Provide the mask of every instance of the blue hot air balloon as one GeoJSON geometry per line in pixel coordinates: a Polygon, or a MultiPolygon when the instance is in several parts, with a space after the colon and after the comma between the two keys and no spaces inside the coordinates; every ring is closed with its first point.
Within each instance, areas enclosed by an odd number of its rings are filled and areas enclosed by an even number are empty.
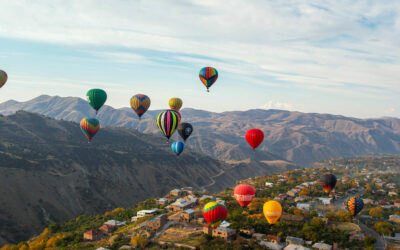
{"type": "Polygon", "coordinates": [[[177,157],[178,156],[183,152],[185,146],[184,143],[179,141],[180,142],[176,142],[172,143],[171,147],[172,151],[176,153],[177,157]]]}

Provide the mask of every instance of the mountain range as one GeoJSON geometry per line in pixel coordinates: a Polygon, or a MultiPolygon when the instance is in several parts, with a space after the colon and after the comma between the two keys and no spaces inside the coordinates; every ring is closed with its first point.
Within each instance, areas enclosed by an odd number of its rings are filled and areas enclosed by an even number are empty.
{"type": "MultiPolygon", "coordinates": [[[[400,152],[400,119],[392,118],[366,119],[360,119],[336,115],[294,112],[279,110],[265,110],[259,109],[244,111],[236,111],[217,113],[207,111],[184,108],[181,112],[183,121],[190,122],[194,127],[194,132],[188,141],[187,146],[198,152],[203,153],[216,159],[229,160],[242,160],[250,158],[258,161],[273,160],[283,160],[307,167],[310,163],[335,157],[388,153],[395,154],[400,152]],[[244,136],[246,129],[257,128],[264,130],[265,138],[263,143],[254,153],[245,141],[244,136]]],[[[94,112],[84,99],[73,97],[63,97],[43,95],[26,102],[8,101],[0,104],[0,114],[7,115],[12,114],[19,110],[39,113],[57,119],[78,122],[83,118],[93,116],[94,112]]],[[[133,128],[145,133],[159,133],[155,123],[155,118],[159,110],[148,110],[140,123],[134,112],[129,108],[116,109],[105,105],[98,114],[98,118],[103,126],[111,126],[133,128]]],[[[178,140],[176,133],[171,139],[178,140]]]]}

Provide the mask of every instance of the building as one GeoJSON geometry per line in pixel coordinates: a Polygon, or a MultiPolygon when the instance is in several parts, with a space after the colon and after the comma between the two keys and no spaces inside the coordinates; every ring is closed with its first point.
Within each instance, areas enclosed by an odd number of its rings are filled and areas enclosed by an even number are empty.
{"type": "Polygon", "coordinates": [[[395,207],[398,208],[400,208],[400,200],[394,200],[393,202],[395,207]]]}
{"type": "Polygon", "coordinates": [[[259,241],[263,240],[266,236],[266,234],[256,233],[255,232],[252,236],[252,238],[258,241],[259,241]]]}
{"type": "Polygon", "coordinates": [[[185,210],[185,211],[181,213],[180,218],[181,221],[184,221],[189,223],[190,222],[195,218],[195,214],[194,210],[190,209],[189,209],[185,210]]]}
{"type": "Polygon", "coordinates": [[[267,235],[266,238],[268,241],[276,244],[280,244],[280,240],[281,240],[279,236],[275,235],[267,235]]]}
{"type": "Polygon", "coordinates": [[[309,211],[311,207],[312,206],[308,203],[297,203],[296,207],[299,209],[303,210],[304,211],[309,211]]]}
{"type": "Polygon", "coordinates": [[[155,216],[146,221],[146,227],[151,230],[157,230],[166,224],[168,219],[167,218],[167,214],[162,214],[158,216],[155,216]]]}
{"type": "Polygon", "coordinates": [[[207,224],[203,226],[203,233],[209,235],[211,235],[212,231],[212,227],[208,224],[207,224]]]}
{"type": "Polygon", "coordinates": [[[236,238],[236,231],[232,229],[228,228],[224,228],[218,227],[212,231],[212,236],[216,238],[220,238],[226,240],[235,240],[236,238]]]}
{"type": "Polygon", "coordinates": [[[182,192],[180,189],[174,189],[170,191],[170,195],[173,196],[177,197],[181,196],[182,192]]]}
{"type": "Polygon", "coordinates": [[[396,196],[399,194],[395,193],[397,192],[392,191],[388,192],[388,195],[391,196],[396,196]]]}
{"type": "Polygon", "coordinates": [[[283,246],[282,245],[271,242],[265,241],[261,241],[260,240],[259,245],[267,247],[269,249],[275,250],[279,250],[283,249],[283,246]]]}
{"type": "Polygon", "coordinates": [[[217,199],[213,196],[208,195],[204,195],[200,197],[200,201],[207,200],[205,199],[210,199],[210,200],[214,201],[217,199]]]}
{"type": "Polygon", "coordinates": [[[400,234],[396,232],[395,237],[385,236],[383,236],[384,239],[387,244],[388,248],[400,249],[400,234]]]}
{"type": "Polygon", "coordinates": [[[110,220],[108,221],[103,224],[108,225],[109,225],[113,226],[118,227],[126,225],[126,223],[124,222],[119,221],[115,220],[110,220]]]}
{"type": "Polygon", "coordinates": [[[318,200],[322,202],[324,205],[328,205],[333,203],[333,198],[327,198],[319,197],[318,200]]]}
{"type": "Polygon", "coordinates": [[[288,245],[292,244],[293,245],[301,245],[301,247],[304,243],[304,240],[303,239],[290,236],[289,235],[286,239],[286,244],[288,245]]]}
{"type": "Polygon", "coordinates": [[[363,241],[365,236],[364,233],[363,233],[359,231],[354,231],[350,232],[349,242],[350,241],[351,243],[352,241],[357,240],[363,241]]]}
{"type": "Polygon", "coordinates": [[[187,201],[183,199],[177,199],[174,203],[170,204],[170,208],[174,211],[181,211],[186,210],[193,207],[196,203],[196,201],[187,201]]]}
{"type": "Polygon", "coordinates": [[[163,197],[164,198],[158,198],[160,199],[156,200],[156,203],[159,205],[168,205],[168,199],[163,197]]]}
{"type": "Polygon", "coordinates": [[[319,250],[332,250],[332,245],[327,244],[323,243],[315,243],[312,247],[319,250]]]}
{"type": "Polygon", "coordinates": [[[265,184],[266,188],[267,186],[268,188],[273,187],[273,183],[270,182],[266,182],[265,184]]]}
{"type": "Polygon", "coordinates": [[[367,199],[363,199],[364,204],[367,205],[372,204],[370,205],[374,204],[374,201],[372,199],[366,198],[367,199]]]}
{"type": "Polygon", "coordinates": [[[145,210],[141,210],[137,212],[137,217],[138,217],[141,218],[139,217],[151,216],[156,215],[158,213],[158,209],[154,208],[155,209],[145,210]]]}
{"type": "Polygon", "coordinates": [[[101,240],[103,236],[103,233],[99,230],[90,230],[88,231],[83,234],[83,238],[84,240],[95,241],[101,240]]]}
{"type": "Polygon", "coordinates": [[[105,234],[110,234],[115,231],[116,227],[111,225],[107,225],[106,224],[102,225],[99,229],[101,231],[105,234]]]}
{"type": "Polygon", "coordinates": [[[300,192],[296,190],[291,190],[286,193],[286,194],[291,197],[294,197],[300,192]]]}
{"type": "Polygon", "coordinates": [[[251,236],[253,235],[255,231],[254,228],[253,228],[249,226],[243,228],[242,229],[241,227],[240,232],[246,235],[251,236]]]}
{"type": "Polygon", "coordinates": [[[396,223],[400,223],[400,216],[396,215],[390,215],[389,217],[389,221],[392,222],[396,223]]]}
{"type": "Polygon", "coordinates": [[[302,201],[306,200],[305,199],[304,197],[296,197],[294,200],[296,203],[302,201]]]}
{"type": "Polygon", "coordinates": [[[311,249],[300,245],[291,244],[287,245],[284,249],[285,250],[311,250],[311,249]]]}

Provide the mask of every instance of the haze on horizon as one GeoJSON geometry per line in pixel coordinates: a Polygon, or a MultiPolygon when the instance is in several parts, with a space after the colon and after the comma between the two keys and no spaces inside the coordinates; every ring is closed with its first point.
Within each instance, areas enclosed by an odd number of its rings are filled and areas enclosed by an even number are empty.
{"type": "Polygon", "coordinates": [[[37,2],[19,0],[11,1],[0,0],[2,11],[0,18],[0,68],[9,73],[9,80],[0,92],[0,102],[12,99],[24,102],[41,94],[84,97],[87,90],[96,87],[105,89],[109,96],[106,104],[117,108],[128,106],[130,97],[137,93],[144,93],[150,96],[152,103],[151,109],[166,109],[169,97],[182,97],[185,107],[218,112],[259,108],[270,108],[323,113],[328,113],[359,117],[400,116],[400,1],[299,1],[254,1],[234,0],[228,5],[222,1],[170,0],[125,1],[121,0],[105,1],[50,0],[37,2]],[[198,70],[204,66],[212,66],[218,69],[220,76],[208,94],[198,78],[198,70]]]}

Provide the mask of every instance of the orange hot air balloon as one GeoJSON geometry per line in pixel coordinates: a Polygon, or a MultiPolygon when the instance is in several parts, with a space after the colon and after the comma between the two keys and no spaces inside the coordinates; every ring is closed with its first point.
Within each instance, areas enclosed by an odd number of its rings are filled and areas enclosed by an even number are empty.
{"type": "Polygon", "coordinates": [[[274,200],[272,200],[267,202],[266,202],[263,207],[263,212],[269,224],[275,224],[279,219],[282,213],[282,207],[280,203],[274,200]]]}
{"type": "Polygon", "coordinates": [[[255,196],[255,189],[253,186],[246,184],[241,184],[237,186],[236,186],[234,190],[234,196],[235,198],[242,207],[247,207],[251,202],[255,196]]]}

